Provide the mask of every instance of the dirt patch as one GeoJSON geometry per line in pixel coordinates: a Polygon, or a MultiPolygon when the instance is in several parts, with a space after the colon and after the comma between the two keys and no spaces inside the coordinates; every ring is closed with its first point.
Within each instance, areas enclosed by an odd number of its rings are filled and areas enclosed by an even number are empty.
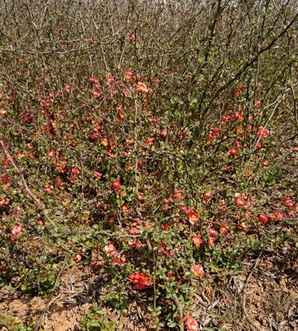
{"type": "Polygon", "coordinates": [[[91,304],[84,304],[84,305],[71,308],[64,307],[59,310],[54,310],[58,307],[52,307],[53,311],[48,311],[44,309],[46,306],[45,302],[39,298],[35,298],[30,301],[25,303],[20,300],[13,300],[7,307],[7,309],[3,309],[3,304],[0,309],[0,325],[6,328],[3,329],[14,330],[17,324],[29,322],[34,320],[37,330],[56,331],[68,331],[77,329],[79,326],[79,322],[81,318],[88,310],[91,306],[91,304]],[[41,304],[34,308],[35,301],[40,301],[41,304]]]}
{"type": "Polygon", "coordinates": [[[298,261],[294,254],[286,250],[284,254],[271,254],[266,254],[259,258],[243,261],[244,271],[239,273],[229,274],[225,272],[221,275],[215,275],[206,282],[198,284],[198,288],[193,298],[196,303],[192,313],[196,320],[200,322],[202,329],[233,331],[294,331],[298,330],[298,294],[297,281],[298,261]]]}
{"type": "Polygon", "coordinates": [[[91,304],[83,304],[85,305],[75,307],[70,309],[64,309],[60,311],[57,311],[53,313],[49,313],[44,319],[42,325],[45,330],[54,331],[64,331],[77,330],[79,327],[79,323],[83,315],[86,314],[91,306],[91,304]]]}
{"type": "Polygon", "coordinates": [[[244,314],[247,320],[251,325],[254,330],[270,330],[293,331],[298,329],[298,294],[297,283],[298,265],[297,260],[285,259],[282,258],[276,257],[267,257],[262,260],[257,270],[249,279],[243,294],[245,299],[243,303],[244,314]]]}
{"type": "Polygon", "coordinates": [[[250,329],[257,330],[281,330],[283,331],[298,330],[298,313],[297,309],[298,305],[298,291],[290,288],[287,283],[287,279],[276,280],[260,279],[256,277],[252,277],[245,292],[245,296],[246,298],[244,307],[246,320],[251,324],[250,329]]]}
{"type": "MultiPolygon", "coordinates": [[[[194,296],[196,300],[196,309],[192,314],[200,323],[202,329],[209,328],[236,331],[293,331],[298,330],[298,299],[297,278],[298,264],[296,260],[286,257],[267,256],[260,259],[257,264],[253,260],[247,263],[246,271],[239,274],[225,277],[225,281],[210,278],[208,282],[200,285],[194,296]]],[[[80,320],[90,309],[96,301],[90,286],[94,281],[87,277],[87,273],[79,270],[68,270],[61,277],[61,281],[56,296],[46,299],[38,297],[32,298],[18,298],[12,297],[2,289],[0,294],[2,294],[0,306],[0,324],[5,325],[8,330],[14,330],[16,323],[20,322],[29,324],[34,320],[37,330],[54,331],[72,331],[79,330],[80,320]],[[6,317],[6,321],[1,320],[1,315],[6,317]]],[[[107,315],[116,323],[117,330],[125,331],[140,330],[145,331],[150,329],[146,320],[146,311],[135,303],[128,308],[127,316],[123,316],[118,312],[107,311],[107,315]]]]}
{"type": "Polygon", "coordinates": [[[1,288],[0,295],[0,327],[4,327],[9,330],[14,330],[17,324],[31,324],[33,321],[37,329],[53,331],[62,331],[73,330],[77,327],[82,316],[87,312],[91,305],[90,303],[85,303],[82,299],[85,288],[84,281],[84,271],[76,269],[70,269],[61,274],[60,280],[60,284],[54,296],[48,298],[36,297],[25,297],[17,298],[15,293],[11,293],[9,289],[1,288]],[[76,297],[80,294],[81,303],[77,302],[76,297]]]}

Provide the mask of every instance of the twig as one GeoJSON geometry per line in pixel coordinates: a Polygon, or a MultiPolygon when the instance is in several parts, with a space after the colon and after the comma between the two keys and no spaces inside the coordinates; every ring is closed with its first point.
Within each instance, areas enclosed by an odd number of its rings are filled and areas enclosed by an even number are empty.
{"type": "MultiPolygon", "coordinates": [[[[241,66],[240,67],[235,75],[223,85],[217,89],[212,97],[205,110],[205,114],[210,107],[220,94],[233,84],[236,81],[240,78],[243,73],[258,61],[258,60],[263,53],[265,53],[273,47],[279,39],[285,35],[289,29],[293,26],[296,21],[298,17],[298,13],[296,13],[292,19],[277,36],[273,38],[269,44],[259,49],[256,55],[255,55],[249,60],[241,66]]],[[[196,111],[193,115],[193,119],[197,119],[195,118],[201,113],[196,111]]],[[[202,99],[199,106],[199,110],[203,103],[202,99]]]]}
{"type": "Polygon", "coordinates": [[[243,294],[242,299],[242,308],[244,316],[247,320],[254,328],[254,330],[261,330],[257,324],[251,319],[247,311],[246,306],[246,290],[251,277],[254,271],[257,267],[260,261],[262,253],[260,253],[256,260],[247,277],[243,286],[242,291],[243,294]]]}
{"type": "Polygon", "coordinates": [[[21,181],[23,185],[24,189],[37,206],[40,209],[44,209],[45,207],[44,205],[36,196],[30,189],[21,171],[16,164],[13,158],[7,149],[3,140],[0,140],[0,144],[4,153],[5,154],[7,158],[13,166],[14,168],[17,172],[20,177],[21,181]]]}
{"type": "Polygon", "coordinates": [[[0,143],[0,145],[4,153],[20,177],[24,190],[27,194],[33,201],[34,203],[37,207],[43,214],[46,220],[56,229],[56,225],[55,224],[49,217],[46,211],[46,208],[44,203],[40,200],[38,198],[31,190],[28,185],[23,175],[21,170],[18,167],[16,163],[6,147],[4,142],[1,138],[0,143]]]}
{"type": "Polygon", "coordinates": [[[182,331],[184,330],[183,312],[183,307],[179,301],[179,300],[175,294],[173,297],[173,299],[176,305],[178,311],[179,317],[179,330],[182,331]]]}

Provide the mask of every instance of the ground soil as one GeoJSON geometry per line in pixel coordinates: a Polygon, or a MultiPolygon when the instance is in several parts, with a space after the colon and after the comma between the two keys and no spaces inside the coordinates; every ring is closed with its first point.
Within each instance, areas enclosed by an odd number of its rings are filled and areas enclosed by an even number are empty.
{"type": "MultiPolygon", "coordinates": [[[[198,289],[197,297],[197,309],[193,314],[198,320],[203,330],[211,325],[216,330],[230,330],[293,331],[298,330],[298,289],[297,285],[298,273],[298,261],[288,252],[279,256],[260,256],[253,260],[244,262],[245,271],[228,277],[219,292],[215,289],[216,280],[210,280],[210,288],[206,287],[204,291],[198,289]]],[[[67,270],[61,277],[61,281],[58,291],[50,298],[33,297],[35,298],[17,297],[16,293],[12,294],[8,289],[3,288],[0,292],[0,323],[7,326],[1,330],[14,330],[18,322],[26,323],[35,321],[36,330],[59,331],[79,330],[80,320],[94,304],[92,291],[90,291],[96,279],[87,279],[86,274],[81,270],[67,270]]],[[[140,320],[140,315],[146,316],[146,312],[136,311],[136,305],[132,306],[129,310],[130,316],[120,316],[110,311],[106,312],[116,323],[120,330],[150,330],[149,325],[140,320]]]]}

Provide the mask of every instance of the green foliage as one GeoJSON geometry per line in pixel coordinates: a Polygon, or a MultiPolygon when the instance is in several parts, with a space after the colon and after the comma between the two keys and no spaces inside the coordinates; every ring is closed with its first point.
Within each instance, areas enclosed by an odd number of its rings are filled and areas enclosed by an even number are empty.
{"type": "Polygon", "coordinates": [[[282,177],[282,170],[277,165],[273,165],[273,166],[265,170],[262,175],[262,179],[265,183],[266,184],[270,186],[280,181],[282,177]]]}
{"type": "Polygon", "coordinates": [[[123,281],[121,276],[118,282],[117,280],[111,282],[111,286],[106,288],[104,294],[102,294],[101,299],[104,305],[118,311],[123,311],[128,308],[129,301],[127,293],[125,286],[119,286],[119,282],[123,281]]]}
{"type": "Polygon", "coordinates": [[[106,316],[106,313],[95,307],[93,307],[82,319],[80,323],[82,330],[87,331],[115,331],[116,329],[115,323],[106,316]]]}

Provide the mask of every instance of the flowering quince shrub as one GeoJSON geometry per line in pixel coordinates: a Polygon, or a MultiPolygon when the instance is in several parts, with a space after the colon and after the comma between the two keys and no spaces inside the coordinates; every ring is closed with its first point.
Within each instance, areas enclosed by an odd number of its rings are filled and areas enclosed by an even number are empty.
{"type": "MultiPolygon", "coordinates": [[[[254,14],[254,9],[265,4],[258,2],[251,6],[226,2],[206,1],[204,7],[200,2],[186,1],[176,6],[173,2],[124,2],[98,0],[75,4],[70,8],[62,1],[58,13],[55,5],[33,0],[31,12],[0,16],[1,39],[0,60],[0,286],[8,286],[21,296],[57,296],[62,273],[80,270],[87,288],[94,279],[99,279],[101,284],[97,290],[102,307],[125,314],[134,304],[145,310],[151,329],[196,331],[215,325],[203,325],[195,296],[201,291],[208,294],[222,275],[240,271],[244,261],[264,249],[279,253],[285,244],[294,252],[295,242],[294,230],[298,214],[296,163],[297,157],[296,124],[297,66],[295,54],[297,43],[294,25],[296,11],[294,1],[266,1],[266,20],[254,14]],[[38,31],[32,28],[42,11],[44,16],[38,31]],[[285,12],[276,16],[277,7],[285,12]],[[276,41],[271,31],[276,31],[276,41]],[[13,17],[19,17],[18,25],[13,17]]],[[[220,328],[224,323],[225,316],[219,316],[216,327],[220,328]]],[[[23,6],[12,9],[21,12],[23,6]]]]}

